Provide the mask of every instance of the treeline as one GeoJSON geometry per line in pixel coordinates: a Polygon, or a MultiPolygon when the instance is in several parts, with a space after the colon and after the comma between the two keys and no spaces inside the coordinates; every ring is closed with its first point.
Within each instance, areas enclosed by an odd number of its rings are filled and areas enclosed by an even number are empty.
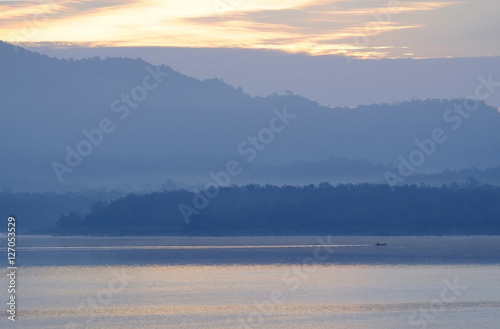
{"type": "Polygon", "coordinates": [[[487,185],[475,186],[433,187],[410,185],[398,187],[393,190],[387,185],[353,184],[333,186],[327,183],[302,187],[288,186],[253,185],[225,187],[210,191],[209,197],[183,190],[128,196],[108,203],[102,202],[95,203],[88,214],[69,213],[60,218],[54,233],[59,234],[121,235],[164,234],[206,234],[211,235],[240,234],[350,234],[396,235],[441,234],[500,234],[500,188],[487,185]]]}

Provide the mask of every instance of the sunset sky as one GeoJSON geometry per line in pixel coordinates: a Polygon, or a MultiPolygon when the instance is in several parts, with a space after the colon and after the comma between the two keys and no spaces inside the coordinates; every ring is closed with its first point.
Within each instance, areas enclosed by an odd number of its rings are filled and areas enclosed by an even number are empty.
{"type": "Polygon", "coordinates": [[[149,46],[272,49],[313,54],[344,54],[361,58],[418,58],[500,56],[500,19],[500,7],[497,0],[417,1],[370,0],[352,1],[290,0],[286,1],[268,0],[195,0],[173,1],[145,0],[124,0],[84,1],[51,0],[45,1],[0,1],[0,40],[28,46],[48,45],[60,47],[75,44],[82,46],[149,46]]]}

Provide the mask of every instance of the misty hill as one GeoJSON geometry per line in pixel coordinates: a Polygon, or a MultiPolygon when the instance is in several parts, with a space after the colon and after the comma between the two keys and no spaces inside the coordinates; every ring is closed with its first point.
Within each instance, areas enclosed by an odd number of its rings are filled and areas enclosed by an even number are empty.
{"type": "MultiPolygon", "coordinates": [[[[84,213],[90,212],[92,204],[99,202],[108,202],[126,195],[115,192],[93,191],[95,192],[57,194],[53,192],[37,193],[25,193],[2,191],[0,194],[0,215],[3,219],[11,216],[15,217],[17,223],[16,232],[19,234],[27,234],[38,229],[44,229],[55,226],[61,214],[73,212],[84,213]]],[[[6,232],[7,226],[0,228],[0,232],[6,232]]]]}
{"type": "MultiPolygon", "coordinates": [[[[177,72],[166,66],[155,67],[139,59],[118,58],[73,60],[54,59],[0,42],[0,106],[2,119],[0,123],[0,150],[7,160],[0,163],[0,180],[16,188],[23,185],[50,189],[111,187],[132,190],[150,182],[162,182],[170,179],[180,187],[205,183],[210,180],[209,173],[224,170],[230,160],[238,161],[242,170],[232,181],[238,183],[261,182],[272,176],[274,183],[286,183],[297,177],[322,182],[321,173],[332,169],[319,168],[330,158],[368,161],[371,165],[357,167],[352,162],[349,176],[356,182],[380,170],[379,163],[397,169],[401,157],[408,160],[413,151],[419,150],[415,140],[425,143],[437,128],[442,131],[441,139],[414,169],[414,173],[427,173],[476,167],[480,169],[498,166],[500,162],[500,115],[496,109],[480,102],[473,112],[456,108],[464,105],[464,100],[421,100],[401,103],[360,106],[354,109],[321,107],[315,102],[289,92],[282,95],[273,94],[267,97],[249,97],[242,89],[231,86],[218,79],[200,81],[177,72]],[[54,172],[57,167],[62,184],[54,172]]],[[[359,93],[369,92],[360,88],[359,93]]]]}
{"type": "Polygon", "coordinates": [[[286,186],[282,187],[250,185],[239,187],[222,188],[204,195],[191,193],[183,190],[142,195],[132,195],[107,203],[103,202],[95,203],[90,213],[82,214],[74,212],[61,217],[54,232],[60,234],[112,234],[123,235],[158,234],[315,234],[362,234],[383,235],[444,234],[500,234],[500,220],[498,216],[500,209],[500,188],[484,185],[471,188],[464,186],[450,187],[402,186],[391,190],[387,185],[349,184],[334,187],[324,182],[317,186],[311,185],[300,187],[286,186]],[[203,197],[207,200],[200,206],[199,202],[203,197]]]}
{"type": "MultiPolygon", "coordinates": [[[[235,86],[241,85],[251,95],[265,96],[275,92],[282,93],[289,90],[325,105],[338,106],[356,106],[360,104],[375,104],[416,99],[440,98],[451,99],[472,95],[478,83],[478,77],[492,74],[495,81],[500,81],[500,56],[460,58],[392,59],[355,59],[342,56],[326,55],[311,56],[303,53],[294,53],[265,49],[203,48],[155,47],[154,51],[149,47],[58,47],[42,46],[38,44],[33,50],[41,52],[50,56],[65,58],[83,58],[97,56],[105,57],[124,56],[131,58],[142,58],[151,63],[168,65],[180,72],[201,79],[218,77],[235,86]]],[[[497,90],[486,100],[489,104],[500,108],[500,94],[497,90]]]]}
{"type": "Polygon", "coordinates": [[[500,186],[500,166],[495,167],[482,170],[473,167],[460,170],[446,170],[440,173],[426,174],[417,174],[408,179],[406,183],[420,183],[425,182],[425,184],[436,186],[465,183],[476,185],[487,182],[489,184],[500,186]]]}
{"type": "MultiPolygon", "coordinates": [[[[54,227],[62,214],[67,215],[74,212],[80,214],[88,214],[91,210],[91,205],[98,202],[109,202],[127,195],[128,193],[112,191],[89,191],[82,193],[70,193],[58,194],[53,192],[35,193],[25,193],[13,192],[6,189],[0,192],[0,215],[5,218],[9,216],[15,216],[22,225],[18,227],[18,232],[25,234],[37,230],[54,227]]],[[[250,172],[239,180],[235,180],[235,184],[260,176],[262,186],[287,179],[299,186],[309,186],[312,182],[317,186],[326,186],[320,179],[325,177],[330,181],[339,181],[346,185],[355,182],[377,181],[384,183],[381,178],[386,170],[390,169],[383,166],[374,166],[365,161],[356,161],[341,159],[332,159],[321,162],[299,162],[278,167],[264,166],[255,166],[256,172],[250,172]]],[[[451,190],[485,188],[483,181],[500,186],[500,166],[493,168],[482,170],[472,168],[456,171],[448,170],[438,174],[417,174],[408,179],[407,183],[419,185],[424,182],[435,187],[448,186],[451,190]]],[[[184,191],[180,191],[175,183],[167,180],[153,183],[142,188],[136,196],[148,194],[152,190],[159,191],[161,195],[183,195],[183,200],[178,199],[178,203],[189,201],[194,196],[184,191]]],[[[6,227],[0,228],[0,232],[5,231],[6,227]]]]}

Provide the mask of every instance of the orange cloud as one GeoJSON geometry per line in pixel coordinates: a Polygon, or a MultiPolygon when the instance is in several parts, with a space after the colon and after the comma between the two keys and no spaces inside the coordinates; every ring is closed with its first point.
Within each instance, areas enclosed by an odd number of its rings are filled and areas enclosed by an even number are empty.
{"type": "Polygon", "coordinates": [[[398,6],[387,7],[387,3],[395,1],[361,1],[357,3],[341,1],[295,0],[286,1],[270,0],[187,0],[180,2],[156,0],[136,0],[130,1],[106,0],[102,1],[84,0],[78,1],[54,0],[44,4],[0,2],[0,39],[17,44],[51,42],[61,44],[75,43],[102,46],[159,46],[182,47],[233,47],[275,49],[291,52],[304,52],[315,55],[328,54],[343,54],[363,58],[389,57],[394,45],[373,45],[371,41],[376,35],[407,29],[416,29],[423,26],[417,22],[400,21],[397,15],[404,13],[416,13],[441,9],[455,3],[440,1],[400,1],[398,6]]]}

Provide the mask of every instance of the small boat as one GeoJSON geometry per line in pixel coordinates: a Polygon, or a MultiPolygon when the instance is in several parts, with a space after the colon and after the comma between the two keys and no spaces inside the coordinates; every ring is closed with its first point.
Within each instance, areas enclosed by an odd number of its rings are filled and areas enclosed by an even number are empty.
{"type": "Polygon", "coordinates": [[[379,246],[385,246],[388,244],[386,243],[380,243],[378,242],[374,245],[379,246]]]}

